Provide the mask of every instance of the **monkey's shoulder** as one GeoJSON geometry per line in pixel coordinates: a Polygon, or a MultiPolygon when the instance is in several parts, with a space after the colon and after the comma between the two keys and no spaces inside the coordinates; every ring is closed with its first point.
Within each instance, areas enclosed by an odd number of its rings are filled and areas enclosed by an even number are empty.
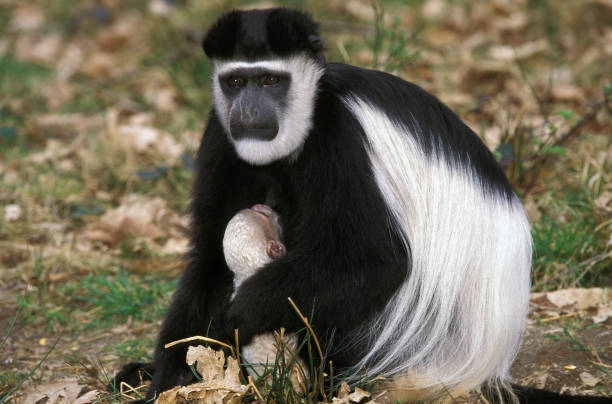
{"type": "Polygon", "coordinates": [[[409,130],[414,136],[420,138],[427,150],[432,140],[442,136],[447,137],[441,142],[451,144],[462,138],[477,138],[476,134],[468,127],[462,121],[456,114],[435,96],[414,83],[405,80],[397,76],[382,71],[367,69],[340,63],[329,63],[321,80],[322,93],[329,92],[344,100],[357,98],[372,107],[395,123],[409,130]]]}

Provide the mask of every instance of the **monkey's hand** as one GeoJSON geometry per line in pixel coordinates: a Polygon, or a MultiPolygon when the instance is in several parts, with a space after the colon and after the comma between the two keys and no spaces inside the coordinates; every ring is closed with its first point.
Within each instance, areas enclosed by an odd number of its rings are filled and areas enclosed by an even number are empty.
{"type": "Polygon", "coordinates": [[[290,331],[296,331],[304,326],[289,303],[288,296],[301,305],[309,299],[309,306],[298,306],[309,313],[312,308],[312,297],[307,298],[308,294],[303,291],[311,288],[301,287],[309,283],[303,273],[299,276],[299,271],[287,273],[288,269],[282,256],[279,260],[267,265],[244,281],[237,290],[234,298],[226,314],[225,323],[227,336],[233,336],[235,328],[239,330],[240,345],[248,344],[255,335],[265,332],[272,332],[283,327],[290,331]],[[300,285],[302,290],[296,293],[296,285],[300,285]]]}

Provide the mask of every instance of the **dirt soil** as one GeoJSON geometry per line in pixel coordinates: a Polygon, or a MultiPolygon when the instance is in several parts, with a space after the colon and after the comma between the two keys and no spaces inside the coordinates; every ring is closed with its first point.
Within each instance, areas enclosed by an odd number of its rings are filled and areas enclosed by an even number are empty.
{"type": "MultiPolygon", "coordinates": [[[[126,340],[139,338],[156,333],[159,324],[153,323],[133,328],[128,324],[119,324],[111,329],[89,331],[79,334],[58,332],[18,321],[8,338],[0,364],[0,374],[10,372],[29,373],[47,353],[57,339],[57,344],[49,356],[32,376],[9,402],[20,403],[37,386],[68,378],[76,378],[83,392],[97,390],[105,400],[111,397],[104,390],[107,378],[121,366],[119,359],[108,348],[126,340]]],[[[612,395],[612,319],[595,325],[585,316],[579,326],[569,331],[569,336],[563,331],[568,328],[562,315],[559,320],[538,324],[534,322],[527,327],[523,346],[512,368],[512,375],[519,384],[574,394],[612,395]]],[[[16,309],[3,298],[0,310],[0,330],[8,330],[16,309]]],[[[7,387],[0,386],[0,396],[7,392],[7,387]]],[[[4,287],[0,296],[7,296],[4,287]]],[[[569,316],[574,322],[579,316],[569,316]]]]}
{"type": "Polygon", "coordinates": [[[572,337],[586,346],[578,345],[566,338],[555,339],[550,336],[563,334],[563,328],[557,324],[532,325],[528,326],[522,348],[512,368],[512,374],[518,383],[554,391],[562,391],[570,393],[587,390],[602,394],[612,394],[612,379],[610,375],[612,360],[612,323],[609,321],[594,328],[577,329],[572,332],[572,337]],[[590,347],[600,347],[597,356],[590,347]],[[598,382],[597,388],[586,384],[598,382]]]}

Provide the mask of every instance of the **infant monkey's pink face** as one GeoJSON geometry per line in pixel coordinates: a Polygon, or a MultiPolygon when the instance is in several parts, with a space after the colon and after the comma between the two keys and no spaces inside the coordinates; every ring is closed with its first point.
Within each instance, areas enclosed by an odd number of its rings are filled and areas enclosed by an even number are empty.
{"type": "Polygon", "coordinates": [[[278,215],[270,206],[263,204],[257,204],[252,207],[243,211],[246,214],[252,217],[263,232],[266,238],[266,253],[271,259],[275,259],[279,258],[285,254],[286,250],[281,240],[281,229],[278,215]]]}

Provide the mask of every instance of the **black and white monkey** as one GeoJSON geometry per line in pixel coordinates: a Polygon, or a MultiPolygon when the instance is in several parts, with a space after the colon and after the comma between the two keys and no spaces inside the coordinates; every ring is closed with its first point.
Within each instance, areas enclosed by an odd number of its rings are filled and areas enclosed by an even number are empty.
{"type": "Polygon", "coordinates": [[[396,397],[401,400],[434,399],[487,386],[509,387],[509,368],[520,346],[528,307],[532,247],[529,226],[523,209],[498,163],[476,135],[446,106],[421,88],[389,74],[326,61],[317,25],[307,13],[285,9],[231,11],[221,16],[205,36],[204,49],[212,64],[214,105],[198,152],[192,206],[192,251],[159,335],[154,362],[154,373],[147,400],[176,385],[189,383],[192,375],[185,363],[186,346],[164,349],[166,343],[198,334],[232,342],[237,328],[244,347],[256,336],[285,327],[290,333],[303,327],[287,300],[290,296],[304,312],[314,312],[313,325],[336,369],[354,380],[366,376],[386,376],[396,397]],[[233,298],[233,275],[226,264],[222,246],[225,227],[236,212],[260,202],[272,206],[281,217],[286,254],[266,264],[239,286],[233,298]]]}

